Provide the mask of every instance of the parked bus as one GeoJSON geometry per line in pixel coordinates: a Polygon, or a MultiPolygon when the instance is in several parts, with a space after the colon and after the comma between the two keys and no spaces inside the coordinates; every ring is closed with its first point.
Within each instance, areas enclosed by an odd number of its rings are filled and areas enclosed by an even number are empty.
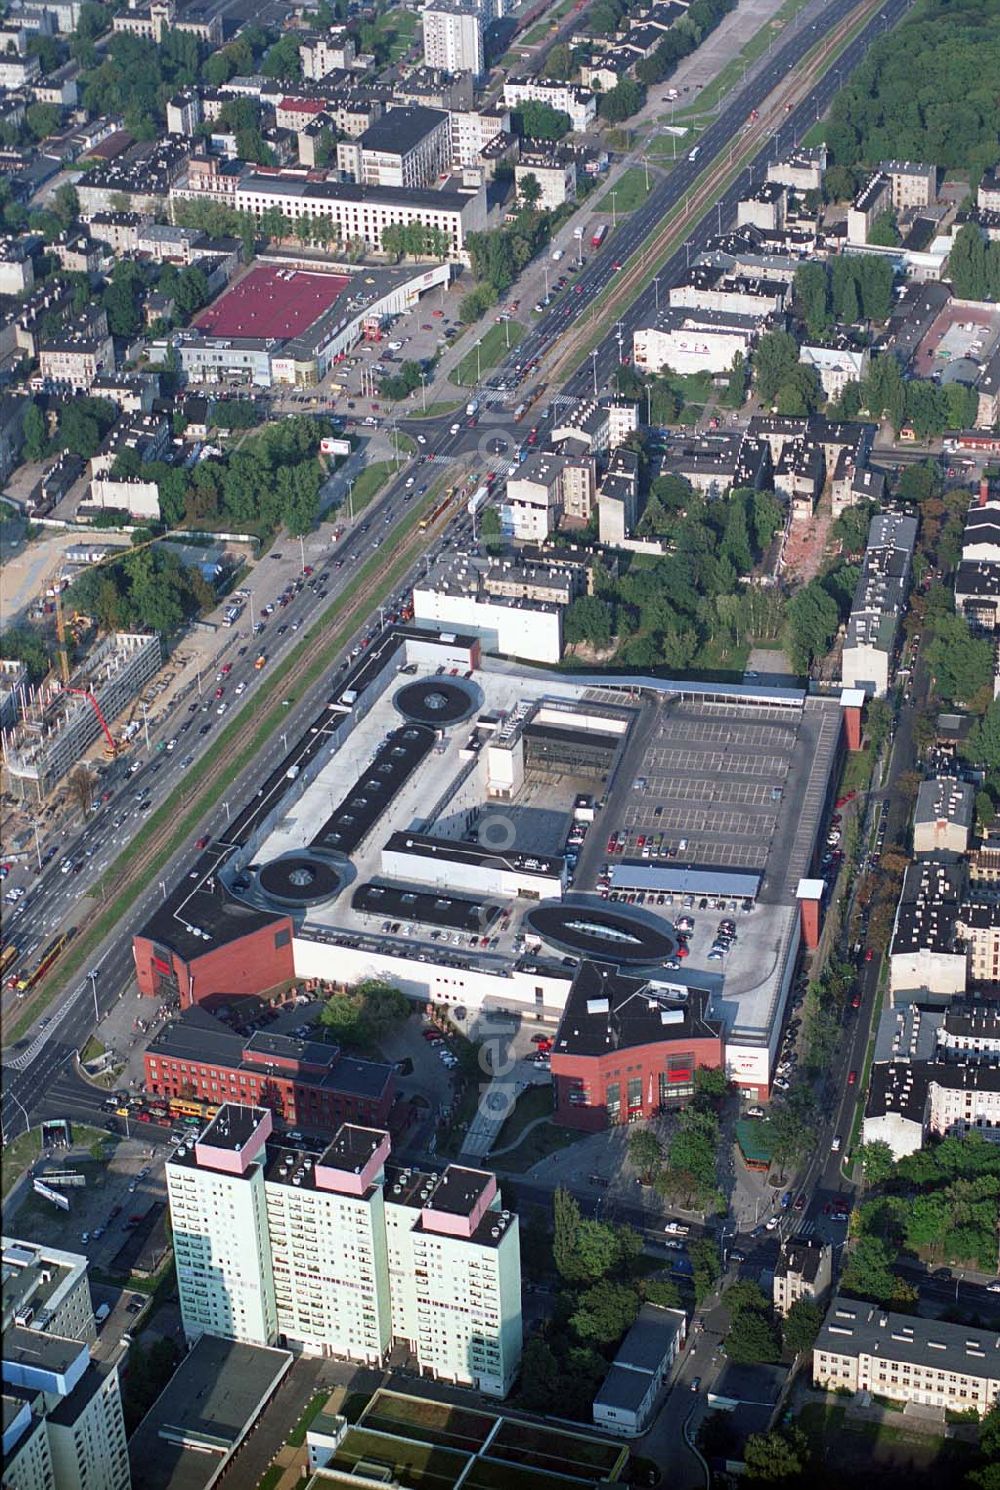
{"type": "Polygon", "coordinates": [[[219,1108],[218,1104],[211,1104],[195,1098],[176,1098],[170,1097],[168,1101],[169,1116],[173,1119],[191,1117],[206,1121],[210,1121],[217,1115],[219,1108]]]}
{"type": "Polygon", "coordinates": [[[16,959],[18,955],[18,947],[12,942],[5,942],[0,950],[0,975],[1,977],[16,959]]]}
{"type": "Polygon", "coordinates": [[[602,222],[595,230],[591,239],[591,246],[595,249],[599,248],[602,244],[608,232],[608,225],[602,222]]]}
{"type": "Polygon", "coordinates": [[[75,928],[69,928],[51,941],[43,951],[38,962],[33,970],[26,970],[18,980],[15,987],[18,994],[22,995],[38,983],[59,957],[75,934],[75,928]]]}

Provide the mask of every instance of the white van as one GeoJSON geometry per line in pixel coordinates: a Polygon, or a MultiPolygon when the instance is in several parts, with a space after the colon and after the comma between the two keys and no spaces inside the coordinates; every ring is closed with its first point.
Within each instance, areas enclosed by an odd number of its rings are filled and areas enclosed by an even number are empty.
{"type": "Polygon", "coordinates": [[[697,160],[700,150],[700,146],[695,146],[689,153],[688,158],[689,162],[694,162],[697,160]]]}
{"type": "Polygon", "coordinates": [[[559,262],[564,255],[564,250],[560,248],[557,248],[552,251],[551,258],[553,262],[559,262]]]}

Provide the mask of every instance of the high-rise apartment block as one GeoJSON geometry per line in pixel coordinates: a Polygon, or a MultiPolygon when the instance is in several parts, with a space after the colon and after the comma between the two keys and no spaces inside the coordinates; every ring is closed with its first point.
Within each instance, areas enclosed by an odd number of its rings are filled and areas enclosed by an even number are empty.
{"type": "Polygon", "coordinates": [[[406,1344],[422,1373],[504,1397],[514,1381],[521,1355],[520,1257],[517,1217],[502,1209],[496,1179],[490,1173],[451,1165],[442,1176],[390,1165],[390,1137],[384,1130],[345,1124],[322,1154],[272,1144],[270,1111],[228,1104],[192,1148],[180,1150],[166,1166],[182,1314],[189,1341],[207,1333],[257,1344],[278,1344],[299,1352],[382,1364],[394,1344],[406,1344]]]}
{"type": "Polygon", "coordinates": [[[96,1332],[84,1257],[4,1237],[3,1242],[3,1332],[2,1345],[4,1490],[130,1490],[131,1483],[117,1361],[92,1362],[89,1349],[96,1332]]]}
{"type": "Polygon", "coordinates": [[[189,1342],[206,1333],[258,1345],[273,1345],[278,1332],[261,1159],[273,1124],[270,1110],[225,1104],[200,1140],[180,1148],[165,1166],[183,1324],[189,1342]]]}
{"type": "Polygon", "coordinates": [[[434,0],[422,11],[424,61],[426,65],[449,73],[470,72],[477,78],[484,72],[484,19],[474,6],[463,0],[434,0]]]}

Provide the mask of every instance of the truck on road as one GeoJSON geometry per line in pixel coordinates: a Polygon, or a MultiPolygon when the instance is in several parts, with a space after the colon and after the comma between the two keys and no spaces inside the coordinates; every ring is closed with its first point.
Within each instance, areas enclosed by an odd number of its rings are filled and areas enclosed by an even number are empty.
{"type": "Polygon", "coordinates": [[[480,406],[479,401],[474,398],[467,403],[465,412],[467,417],[474,417],[478,414],[480,406]]]}

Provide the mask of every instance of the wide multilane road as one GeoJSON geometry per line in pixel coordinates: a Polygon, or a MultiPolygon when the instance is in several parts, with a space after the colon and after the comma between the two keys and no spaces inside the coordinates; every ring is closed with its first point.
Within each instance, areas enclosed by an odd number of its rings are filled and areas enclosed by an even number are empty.
{"type": "MultiPolygon", "coordinates": [[[[699,139],[697,160],[684,159],[589,260],[567,291],[543,316],[502,366],[500,372],[558,351],[601,294],[659,224],[695,188],[706,168],[725,174],[731,146],[741,147],[741,134],[752,110],[761,110],[771,93],[790,77],[807,52],[859,7],[850,0],[835,0],[817,21],[785,42],[755,78],[730,92],[730,100],[699,139]]],[[[829,104],[837,88],[874,40],[905,13],[911,0],[886,0],[826,74],[801,98],[725,191],[689,227],[685,246],[658,265],[651,256],[659,284],[642,290],[596,347],[567,378],[559,392],[575,399],[606,385],[634,328],[653,318],[656,294],[663,294],[684,275],[690,257],[731,220],[737,202],[754,180],[761,181],[766,164],[791,150],[829,104]]],[[[86,980],[56,1006],[55,1013],[38,1024],[8,1059],[1,1119],[5,1135],[21,1131],[30,1114],[51,1111],[50,1086],[54,1073],[63,1068],[94,1026],[95,1016],[120,996],[132,973],[131,936],[153,901],[185,869],[191,850],[176,855],[159,882],[136,905],[136,916],[102,947],[96,979],[86,980]]],[[[387,540],[404,514],[409,472],[405,469],[336,551],[347,562],[330,594],[343,587],[380,532],[387,540]]],[[[509,424],[510,414],[491,406],[477,429],[451,415],[418,424],[439,461],[483,451],[495,428],[509,424]]],[[[253,788],[253,770],[249,770],[225,793],[235,804],[253,788]]],[[[52,883],[40,909],[54,914],[59,895],[52,883]]],[[[453,525],[443,544],[457,543],[461,532],[453,525]]],[[[302,602],[314,621],[316,606],[302,602]]],[[[221,825],[224,803],[213,814],[221,825]]],[[[112,853],[115,845],[104,836],[102,843],[112,853]]],[[[182,753],[170,773],[181,769],[182,753]]],[[[192,721],[211,717],[195,712],[192,721]]],[[[303,700],[303,723],[309,706],[303,700]]]]}

